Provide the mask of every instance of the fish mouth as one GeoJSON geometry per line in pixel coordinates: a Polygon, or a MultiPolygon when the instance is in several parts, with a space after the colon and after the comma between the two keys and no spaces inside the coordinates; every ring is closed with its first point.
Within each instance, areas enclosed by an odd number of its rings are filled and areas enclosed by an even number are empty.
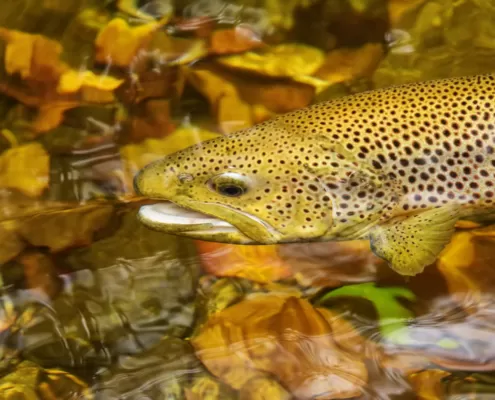
{"type": "MultiPolygon", "coordinates": [[[[140,207],[137,217],[141,223],[147,227],[154,230],[175,235],[188,237],[194,239],[210,241],[222,243],[241,244],[263,244],[247,236],[236,227],[222,219],[190,209],[168,201],[140,207]]],[[[249,218],[257,219],[256,217],[249,215],[249,218]]]]}

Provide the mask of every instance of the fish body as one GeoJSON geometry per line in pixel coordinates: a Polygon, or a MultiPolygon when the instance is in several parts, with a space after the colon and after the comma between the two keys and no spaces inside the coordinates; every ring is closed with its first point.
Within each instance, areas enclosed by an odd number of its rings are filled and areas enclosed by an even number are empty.
{"type": "Polygon", "coordinates": [[[245,244],[265,244],[341,240],[368,239],[375,254],[389,262],[391,267],[402,275],[415,275],[431,264],[449,241],[459,219],[484,218],[493,215],[495,198],[495,75],[481,75],[415,83],[364,92],[317,104],[282,115],[244,130],[203,142],[170,155],[145,167],[135,178],[135,191],[150,198],[172,202],[142,207],[139,216],[144,224],[154,229],[208,241],[245,244]]]}

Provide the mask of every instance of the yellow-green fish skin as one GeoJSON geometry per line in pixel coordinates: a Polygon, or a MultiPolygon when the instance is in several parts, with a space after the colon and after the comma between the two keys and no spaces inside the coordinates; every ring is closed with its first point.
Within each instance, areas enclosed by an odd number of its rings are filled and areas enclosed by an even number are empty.
{"type": "Polygon", "coordinates": [[[450,238],[458,219],[487,215],[494,212],[495,144],[495,75],[482,75],[416,83],[365,92],[317,104],[286,114],[244,130],[208,141],[175,153],[144,168],[135,178],[136,191],[147,197],[171,201],[179,205],[220,219],[232,225],[229,229],[204,227],[181,233],[175,224],[153,221],[142,212],[141,221],[152,228],[206,240],[251,244],[260,244],[369,238],[374,251],[391,263],[392,268],[405,275],[414,275],[433,262],[450,238]],[[239,195],[232,186],[243,189],[239,195]]]}

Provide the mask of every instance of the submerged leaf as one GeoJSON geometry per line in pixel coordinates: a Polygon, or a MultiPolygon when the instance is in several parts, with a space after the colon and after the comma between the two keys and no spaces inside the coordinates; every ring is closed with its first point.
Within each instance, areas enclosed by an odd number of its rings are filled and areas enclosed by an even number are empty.
{"type": "Polygon", "coordinates": [[[355,241],[344,241],[312,243],[301,243],[289,244],[278,247],[278,253],[284,263],[288,264],[299,284],[308,287],[335,287],[340,286],[344,283],[357,283],[377,280],[377,275],[382,276],[393,273],[384,261],[372,253],[368,241],[355,241]]]}
{"type": "Polygon", "coordinates": [[[290,400],[293,398],[282,385],[272,378],[254,378],[246,384],[244,388],[240,392],[239,400],[263,400],[267,399],[274,400],[290,400]]]}
{"type": "Polygon", "coordinates": [[[292,81],[287,79],[283,80],[270,78],[259,78],[252,75],[244,75],[223,69],[212,64],[207,64],[199,68],[189,69],[187,76],[188,81],[202,94],[208,98],[212,111],[222,132],[226,133],[251,126],[268,118],[276,113],[288,112],[309,105],[313,99],[316,90],[310,85],[292,81]]]}
{"type": "Polygon", "coordinates": [[[242,52],[263,46],[263,43],[259,37],[250,28],[241,26],[228,29],[221,29],[213,31],[210,40],[210,52],[214,54],[225,54],[242,52]]]}
{"type": "Polygon", "coordinates": [[[95,42],[96,50],[96,60],[102,63],[110,63],[118,66],[125,67],[130,65],[139,50],[146,47],[151,40],[153,34],[162,24],[155,21],[134,27],[130,27],[128,23],[122,18],[114,18],[101,30],[95,42]]]}
{"type": "Polygon", "coordinates": [[[203,267],[207,273],[218,276],[235,276],[262,283],[274,281],[290,276],[291,272],[289,267],[278,255],[278,246],[274,245],[262,246],[240,246],[200,241],[196,241],[203,267]]]}
{"type": "Polygon", "coordinates": [[[314,86],[317,92],[329,86],[326,82],[312,76],[324,62],[324,55],[322,51],[314,47],[295,43],[293,44],[283,44],[275,46],[264,52],[249,52],[239,55],[231,55],[218,58],[217,62],[227,67],[244,71],[258,74],[274,78],[290,78],[296,81],[314,86]]]}
{"type": "Polygon", "coordinates": [[[358,396],[367,379],[367,371],[360,357],[342,349],[334,341],[332,324],[307,301],[296,297],[270,294],[265,296],[260,294],[236,304],[212,316],[191,341],[198,356],[212,374],[220,378],[236,389],[241,389],[252,379],[272,374],[299,399],[309,399],[324,394],[326,399],[358,396]]]}
{"type": "Polygon", "coordinates": [[[0,155],[0,188],[16,189],[29,196],[36,197],[41,195],[44,190],[48,187],[49,181],[49,156],[41,144],[33,142],[31,143],[9,149],[0,155]]]}
{"type": "Polygon", "coordinates": [[[113,212],[113,207],[110,205],[101,205],[96,204],[60,211],[56,211],[43,213],[30,217],[26,217],[19,226],[18,231],[19,235],[29,243],[35,246],[47,247],[54,251],[58,251],[72,247],[87,245],[91,243],[95,232],[103,228],[108,222],[113,212]]]}
{"type": "Polygon", "coordinates": [[[186,342],[180,339],[164,337],[154,347],[131,356],[125,355],[118,357],[110,368],[102,370],[98,375],[99,379],[93,390],[102,399],[137,399],[141,398],[156,399],[183,399],[183,389],[192,372],[201,368],[193,355],[191,346],[186,342]]]}
{"type": "Polygon", "coordinates": [[[0,224],[0,264],[3,264],[12,259],[20,253],[24,248],[26,244],[22,239],[16,232],[18,225],[17,221],[5,221],[0,224]]]}
{"type": "Polygon", "coordinates": [[[0,38],[7,42],[7,47],[5,55],[6,70],[9,75],[18,75],[23,79],[22,86],[14,79],[10,82],[5,82],[0,85],[0,91],[6,95],[12,97],[28,106],[38,108],[38,114],[32,122],[32,130],[36,133],[46,132],[57,127],[62,121],[64,112],[79,105],[84,102],[105,103],[114,102],[113,90],[122,84],[123,80],[103,75],[97,75],[90,71],[78,71],[74,70],[62,60],[62,46],[58,42],[40,35],[31,34],[0,28],[0,38]]]}
{"type": "Polygon", "coordinates": [[[57,81],[62,74],[69,69],[68,65],[60,60],[60,56],[62,52],[62,46],[56,41],[40,35],[24,33],[19,31],[0,28],[0,39],[6,41],[7,45],[5,53],[5,66],[6,72],[10,75],[20,74],[21,78],[40,82],[46,85],[57,81]]]}
{"type": "Polygon", "coordinates": [[[408,289],[399,287],[377,287],[375,283],[365,283],[360,284],[346,286],[335,289],[323,296],[319,301],[320,304],[327,300],[344,296],[358,297],[366,299],[372,302],[378,314],[380,327],[381,332],[386,339],[395,342],[402,343],[408,340],[407,329],[407,321],[415,315],[399,302],[397,298],[403,298],[413,302],[417,297],[408,289]]]}
{"type": "Polygon", "coordinates": [[[252,126],[254,123],[250,105],[241,98],[235,84],[223,76],[218,74],[213,70],[205,68],[199,69],[190,69],[187,74],[188,81],[201,93],[209,99],[212,113],[214,114],[222,132],[229,133],[234,131],[252,126]]]}
{"type": "Polygon", "coordinates": [[[194,377],[191,386],[185,389],[185,400],[237,400],[238,398],[236,391],[224,384],[207,373],[204,373],[194,377]]]}
{"type": "Polygon", "coordinates": [[[0,399],[5,400],[15,399],[24,400],[50,400],[60,398],[76,398],[84,400],[90,400],[94,398],[87,384],[77,377],[59,369],[44,369],[39,365],[30,361],[22,361],[15,367],[14,371],[6,375],[0,379],[0,399]]]}
{"type": "Polygon", "coordinates": [[[418,400],[440,400],[445,398],[445,393],[442,386],[441,381],[443,378],[450,375],[450,373],[446,371],[433,369],[412,374],[408,378],[414,389],[417,396],[418,400]]]}
{"type": "Polygon", "coordinates": [[[355,79],[366,77],[371,77],[374,71],[378,66],[384,54],[384,50],[382,45],[378,43],[369,43],[358,49],[339,49],[329,52],[322,66],[315,72],[315,76],[324,80],[331,84],[349,82],[355,79]]]}
{"type": "Polygon", "coordinates": [[[457,232],[453,237],[451,241],[441,253],[437,262],[437,267],[444,276],[447,282],[451,295],[458,299],[463,303],[463,298],[468,298],[472,301],[476,298],[480,299],[487,294],[492,293],[495,286],[495,271],[493,268],[495,258],[493,250],[495,246],[495,225],[464,231],[457,232]]]}
{"type": "Polygon", "coordinates": [[[82,71],[69,70],[61,76],[56,90],[60,93],[72,93],[77,92],[83,88],[93,88],[105,92],[111,92],[121,85],[125,81],[122,79],[117,79],[113,77],[104,75],[99,76],[90,71],[82,71]]]}

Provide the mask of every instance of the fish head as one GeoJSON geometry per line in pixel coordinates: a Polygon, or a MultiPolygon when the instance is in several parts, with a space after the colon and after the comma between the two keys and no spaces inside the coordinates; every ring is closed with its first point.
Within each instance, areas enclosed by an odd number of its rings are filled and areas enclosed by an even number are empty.
{"type": "Polygon", "coordinates": [[[326,189],[305,167],[312,158],[323,157],[309,139],[289,134],[282,124],[272,121],[245,130],[206,141],[172,154],[150,164],[141,170],[135,178],[136,193],[149,198],[164,201],[140,208],[139,217],[142,223],[153,229],[207,241],[247,244],[267,244],[319,240],[332,225],[331,201],[326,189]]]}

